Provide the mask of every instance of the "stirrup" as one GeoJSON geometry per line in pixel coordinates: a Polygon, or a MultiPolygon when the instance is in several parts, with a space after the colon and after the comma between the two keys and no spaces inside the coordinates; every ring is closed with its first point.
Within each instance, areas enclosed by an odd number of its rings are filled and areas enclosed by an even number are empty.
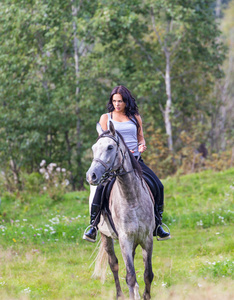
{"type": "Polygon", "coordinates": [[[171,238],[170,234],[170,230],[168,226],[164,223],[160,224],[159,224],[156,229],[156,237],[158,241],[161,241],[166,240],[171,238]],[[158,228],[161,226],[165,226],[167,228],[169,235],[168,237],[164,238],[158,238],[157,231],[158,233],[158,228]]]}
{"type": "Polygon", "coordinates": [[[88,241],[91,242],[95,243],[97,239],[98,231],[97,227],[95,226],[89,225],[85,230],[83,235],[83,239],[88,241]],[[89,238],[86,234],[86,232],[87,232],[89,228],[90,228],[93,227],[96,231],[96,236],[95,240],[89,238]]]}

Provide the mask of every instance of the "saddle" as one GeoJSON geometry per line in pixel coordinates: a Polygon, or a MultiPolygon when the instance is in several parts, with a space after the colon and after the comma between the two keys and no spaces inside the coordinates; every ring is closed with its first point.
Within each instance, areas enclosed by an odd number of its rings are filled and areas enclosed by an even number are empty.
{"type": "MultiPolygon", "coordinates": [[[[104,185],[101,198],[101,212],[103,216],[107,216],[107,217],[112,228],[117,236],[118,238],[118,233],[115,227],[110,210],[109,209],[109,202],[111,191],[115,182],[116,177],[113,177],[108,180],[104,185]]],[[[147,188],[148,188],[151,198],[152,201],[155,207],[155,202],[158,197],[160,197],[160,192],[159,188],[157,184],[150,175],[143,172],[143,180],[145,180],[147,188]]]]}

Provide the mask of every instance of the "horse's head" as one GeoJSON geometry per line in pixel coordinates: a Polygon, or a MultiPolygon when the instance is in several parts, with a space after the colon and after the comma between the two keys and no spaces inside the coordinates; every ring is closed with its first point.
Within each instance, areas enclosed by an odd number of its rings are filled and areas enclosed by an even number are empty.
{"type": "Polygon", "coordinates": [[[93,160],[91,165],[89,169],[86,174],[86,178],[89,183],[93,185],[97,185],[101,183],[107,177],[113,172],[117,170],[121,167],[121,162],[123,158],[123,154],[120,148],[120,140],[115,130],[113,123],[110,120],[109,126],[110,130],[103,131],[100,124],[98,122],[96,128],[98,132],[99,136],[96,143],[92,146],[93,156],[93,160]]]}

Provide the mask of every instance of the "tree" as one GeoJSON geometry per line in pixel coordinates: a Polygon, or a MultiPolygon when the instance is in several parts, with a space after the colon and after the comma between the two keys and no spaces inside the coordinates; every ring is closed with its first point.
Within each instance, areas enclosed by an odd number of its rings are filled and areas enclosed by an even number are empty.
{"type": "Polygon", "coordinates": [[[216,24],[212,6],[214,1],[201,1],[197,0],[191,1],[147,1],[141,2],[136,0],[131,2],[122,0],[118,4],[113,1],[100,1],[101,4],[96,12],[96,17],[94,25],[102,47],[102,52],[97,52],[107,68],[111,66],[109,73],[113,82],[127,83],[140,98],[143,109],[150,112],[161,109],[163,116],[165,129],[168,136],[168,148],[173,152],[173,144],[178,138],[177,131],[178,118],[181,125],[183,123],[181,130],[186,129],[190,121],[183,117],[191,117],[195,111],[202,111],[202,107],[206,107],[205,101],[216,79],[223,75],[219,67],[224,59],[222,43],[217,38],[220,34],[216,24]],[[171,124],[177,115],[177,123],[171,124]],[[153,97],[153,101],[148,99],[153,97]]]}
{"type": "Polygon", "coordinates": [[[81,131],[78,125],[82,118],[82,103],[85,99],[82,95],[82,90],[91,84],[84,75],[82,65],[85,58],[90,52],[92,48],[93,39],[86,30],[95,8],[95,1],[80,2],[80,7],[74,0],[73,3],[65,1],[41,2],[33,1],[15,1],[10,5],[8,0],[1,5],[2,16],[1,21],[1,73],[0,77],[1,101],[0,113],[1,143],[1,154],[5,161],[13,161],[14,171],[18,173],[22,166],[29,171],[37,170],[42,159],[46,159],[48,162],[53,161],[63,165],[71,171],[71,178],[74,188],[77,183],[82,184],[83,179],[82,144],[82,131],[86,130],[85,125],[81,131]],[[76,59],[79,55],[79,70],[76,59]],[[78,6],[80,9],[73,14],[78,6]]]}

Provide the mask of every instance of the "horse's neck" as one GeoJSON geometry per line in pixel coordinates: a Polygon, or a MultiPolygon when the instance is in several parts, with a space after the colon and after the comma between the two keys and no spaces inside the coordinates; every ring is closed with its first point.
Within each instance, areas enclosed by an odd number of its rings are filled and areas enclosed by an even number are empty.
{"type": "Polygon", "coordinates": [[[131,162],[130,156],[127,149],[123,146],[121,148],[122,153],[124,153],[124,157],[123,158],[124,160],[123,165],[123,169],[122,171],[130,172],[133,168],[131,162]]]}
{"type": "Polygon", "coordinates": [[[127,151],[125,154],[125,158],[123,166],[123,170],[122,170],[124,174],[117,177],[117,183],[119,187],[119,191],[125,199],[131,199],[133,198],[132,195],[136,194],[139,188],[139,185],[141,185],[141,181],[139,177],[136,174],[131,163],[131,160],[129,155],[127,151]]]}

